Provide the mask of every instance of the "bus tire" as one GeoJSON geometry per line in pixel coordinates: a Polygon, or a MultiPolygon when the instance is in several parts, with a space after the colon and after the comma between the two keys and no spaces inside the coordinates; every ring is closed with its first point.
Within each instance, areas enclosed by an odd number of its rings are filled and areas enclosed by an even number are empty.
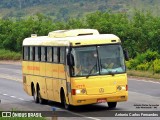
{"type": "Polygon", "coordinates": [[[115,108],[116,108],[117,102],[108,102],[108,107],[112,109],[115,108]]]}
{"type": "Polygon", "coordinates": [[[40,93],[40,89],[38,89],[38,96],[39,102],[40,104],[44,104],[47,103],[47,100],[46,100],[42,98],[40,93]]]}
{"type": "Polygon", "coordinates": [[[35,103],[39,103],[39,99],[37,95],[37,91],[36,93],[35,88],[33,85],[32,89],[32,93],[33,97],[35,103]]]}
{"type": "Polygon", "coordinates": [[[61,102],[65,109],[70,110],[71,109],[71,105],[69,105],[66,103],[66,99],[63,89],[61,92],[61,102]]]}

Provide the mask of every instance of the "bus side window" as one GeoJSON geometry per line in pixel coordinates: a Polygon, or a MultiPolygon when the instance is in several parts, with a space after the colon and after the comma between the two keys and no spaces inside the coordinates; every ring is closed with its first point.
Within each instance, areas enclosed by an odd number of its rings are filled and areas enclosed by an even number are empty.
{"type": "Polygon", "coordinates": [[[44,62],[46,61],[46,48],[45,47],[41,47],[41,61],[44,62]]]}
{"type": "Polygon", "coordinates": [[[65,51],[65,47],[60,47],[60,63],[64,63],[65,51]]]}
{"type": "Polygon", "coordinates": [[[59,48],[58,46],[57,51],[58,63],[60,63],[60,46],[59,48]]]}
{"type": "Polygon", "coordinates": [[[30,58],[29,56],[31,62],[32,61],[34,60],[34,47],[30,47],[30,58]]]}
{"type": "Polygon", "coordinates": [[[40,47],[37,47],[36,45],[35,50],[35,61],[40,61],[40,47]]]}
{"type": "Polygon", "coordinates": [[[47,62],[52,62],[52,57],[53,59],[52,54],[53,56],[52,51],[52,47],[47,47],[47,62]]]}
{"type": "Polygon", "coordinates": [[[53,47],[53,62],[58,63],[58,47],[53,47]]]}
{"type": "Polygon", "coordinates": [[[54,62],[54,47],[52,47],[52,62],[54,62]]]}
{"type": "Polygon", "coordinates": [[[28,46],[24,46],[23,49],[23,59],[27,61],[29,60],[29,47],[28,46]]]}

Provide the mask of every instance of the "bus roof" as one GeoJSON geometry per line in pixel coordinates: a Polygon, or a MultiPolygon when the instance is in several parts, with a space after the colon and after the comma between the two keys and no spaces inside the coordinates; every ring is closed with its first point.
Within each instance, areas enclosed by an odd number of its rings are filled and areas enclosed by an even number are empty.
{"type": "MultiPolygon", "coordinates": [[[[94,30],[95,34],[91,35],[87,33],[88,34],[84,34],[79,36],[75,35],[71,36],[66,36],[66,38],[63,32],[63,37],[59,37],[61,36],[59,34],[58,37],[55,37],[50,34],[47,36],[37,36],[35,35],[29,38],[25,38],[23,42],[23,46],[33,46],[31,45],[36,46],[76,46],[89,45],[106,44],[112,44],[119,43],[121,42],[119,38],[119,37],[115,36],[117,35],[111,34],[98,34],[100,33],[97,34],[94,30]]],[[[62,32],[61,30],[60,32],[62,32]]],[[[71,34],[70,32],[69,34],[71,34]]]]}

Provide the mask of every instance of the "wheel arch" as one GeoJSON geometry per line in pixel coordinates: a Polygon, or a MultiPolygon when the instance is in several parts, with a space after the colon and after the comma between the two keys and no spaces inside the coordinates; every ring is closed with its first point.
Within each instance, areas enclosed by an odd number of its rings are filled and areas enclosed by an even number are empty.
{"type": "Polygon", "coordinates": [[[62,102],[64,98],[63,99],[64,96],[62,95],[65,95],[64,88],[62,86],[60,89],[60,96],[61,104],[62,102]]]}

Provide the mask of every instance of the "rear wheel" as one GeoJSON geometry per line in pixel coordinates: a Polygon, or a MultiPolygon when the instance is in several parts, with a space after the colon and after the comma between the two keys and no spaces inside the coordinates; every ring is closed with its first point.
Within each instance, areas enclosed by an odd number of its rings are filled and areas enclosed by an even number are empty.
{"type": "Polygon", "coordinates": [[[46,100],[42,98],[40,93],[40,89],[38,89],[38,96],[39,102],[40,104],[44,104],[47,103],[47,100],[46,100]]]}
{"type": "Polygon", "coordinates": [[[117,104],[117,102],[108,102],[108,107],[111,108],[115,108],[117,104]]]}
{"type": "Polygon", "coordinates": [[[36,93],[34,85],[32,91],[33,98],[35,103],[39,103],[39,99],[37,95],[37,91],[36,93]]]}

